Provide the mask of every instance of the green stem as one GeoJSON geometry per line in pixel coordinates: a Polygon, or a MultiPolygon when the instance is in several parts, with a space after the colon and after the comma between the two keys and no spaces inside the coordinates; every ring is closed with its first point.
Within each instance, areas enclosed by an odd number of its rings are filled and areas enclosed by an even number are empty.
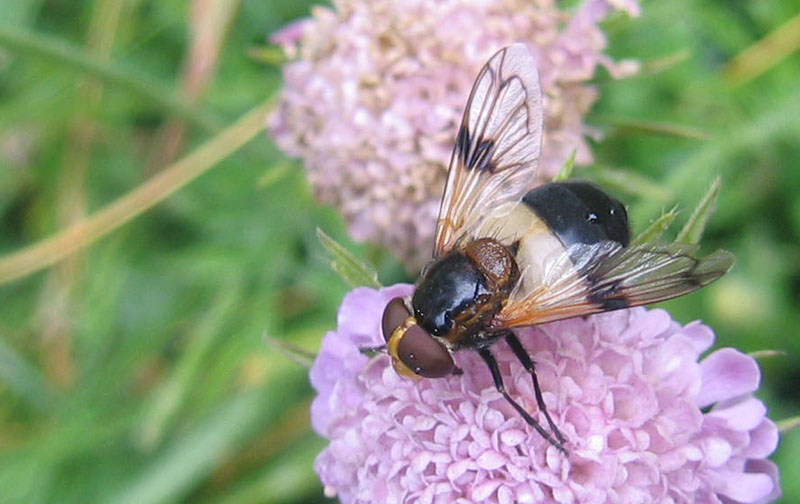
{"type": "Polygon", "coordinates": [[[18,54],[42,58],[53,62],[74,71],[87,73],[112,85],[124,89],[141,97],[144,103],[149,103],[156,109],[163,110],[170,114],[184,118],[193,124],[209,132],[217,132],[220,128],[220,120],[205,112],[201,111],[190,103],[176,95],[163,84],[148,78],[142,77],[140,73],[102,60],[86,51],[58,39],[0,25],[0,46],[18,54]]]}

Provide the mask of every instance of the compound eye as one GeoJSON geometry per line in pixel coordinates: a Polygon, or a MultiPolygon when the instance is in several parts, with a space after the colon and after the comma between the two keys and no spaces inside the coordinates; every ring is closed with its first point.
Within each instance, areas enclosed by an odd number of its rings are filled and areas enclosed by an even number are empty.
{"type": "Polygon", "coordinates": [[[414,323],[407,331],[397,347],[397,356],[403,364],[417,375],[428,378],[437,378],[451,374],[455,367],[452,357],[444,345],[434,338],[419,326],[414,323]]]}
{"type": "Polygon", "coordinates": [[[410,314],[401,297],[395,297],[387,305],[384,310],[382,318],[382,328],[384,340],[388,342],[392,334],[396,328],[403,324],[410,314]]]}

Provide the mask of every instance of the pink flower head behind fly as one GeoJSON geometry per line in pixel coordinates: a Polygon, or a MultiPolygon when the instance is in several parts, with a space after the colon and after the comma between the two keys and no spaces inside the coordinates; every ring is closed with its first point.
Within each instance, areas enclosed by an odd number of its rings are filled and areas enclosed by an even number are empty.
{"type": "MultiPolygon", "coordinates": [[[[697,322],[680,327],[664,310],[628,309],[517,330],[519,338],[535,361],[547,408],[568,441],[568,458],[531,429],[495,389],[487,367],[473,351],[455,353],[462,375],[414,381],[397,376],[386,355],[367,357],[358,348],[382,343],[380,316],[389,299],[411,293],[410,285],[397,285],[379,290],[358,288],[347,295],[340,309],[337,330],[327,334],[309,376],[317,394],[311,410],[313,429],[331,441],[314,463],[328,495],[337,496],[343,503],[464,502],[650,503],[655,502],[768,503],[780,497],[777,467],[766,458],[775,450],[779,435],[762,402],[753,396],[761,377],[754,359],[728,347],[699,358],[715,339],[711,329],[697,322]]],[[[530,377],[510,350],[500,342],[492,347],[510,392],[528,411],[544,420],[536,408],[530,377]]]]}
{"type": "Polygon", "coordinates": [[[474,77],[487,58],[500,48],[520,41],[528,46],[536,58],[544,97],[545,129],[539,174],[546,180],[554,175],[574,151],[578,165],[590,163],[592,156],[584,137],[591,132],[582,121],[596,99],[596,90],[589,82],[599,64],[617,78],[637,71],[635,62],[616,63],[603,53],[607,40],[597,24],[615,10],[638,16],[639,8],[635,0],[586,0],[572,10],[562,10],[554,0],[513,0],[501,2],[465,0],[447,1],[336,0],[331,8],[316,7],[311,18],[292,24],[272,36],[272,40],[284,48],[291,61],[284,67],[284,87],[277,110],[270,119],[270,132],[283,151],[302,159],[314,190],[321,201],[336,206],[347,221],[352,236],[384,245],[413,270],[427,261],[446,172],[459,121],[474,77]]]}

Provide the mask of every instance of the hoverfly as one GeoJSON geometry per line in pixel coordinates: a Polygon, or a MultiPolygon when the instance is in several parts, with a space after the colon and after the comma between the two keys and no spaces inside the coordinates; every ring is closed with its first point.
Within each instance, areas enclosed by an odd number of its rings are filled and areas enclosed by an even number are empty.
{"type": "Polygon", "coordinates": [[[487,365],[497,389],[525,421],[564,454],[566,441],[546,409],[533,361],[511,329],[661,301],[687,294],[719,278],[732,267],[733,255],[721,249],[703,258],[696,257],[696,245],[645,243],[631,246],[625,206],[590,183],[578,181],[554,182],[530,189],[536,173],[542,138],[542,100],[537,71],[531,54],[522,43],[503,48],[489,59],[478,75],[466,105],[453,150],[438,220],[432,260],[424,269],[412,296],[390,300],[383,313],[382,329],[386,344],[376,349],[389,353],[395,370],[402,376],[436,378],[459,372],[451,354],[462,349],[475,349],[487,365]],[[537,406],[546,419],[550,433],[508,394],[490,346],[503,338],[532,378],[537,406]]]}

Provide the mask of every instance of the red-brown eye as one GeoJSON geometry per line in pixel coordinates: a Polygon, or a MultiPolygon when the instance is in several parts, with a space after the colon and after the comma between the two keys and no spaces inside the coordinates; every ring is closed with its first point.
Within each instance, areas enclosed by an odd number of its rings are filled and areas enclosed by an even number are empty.
{"type": "Polygon", "coordinates": [[[428,378],[437,378],[451,374],[455,367],[452,357],[444,345],[434,338],[415,323],[407,331],[397,347],[397,356],[411,371],[420,376],[428,378]]]}
{"type": "Polygon", "coordinates": [[[401,297],[396,297],[389,302],[384,310],[382,320],[382,328],[384,339],[388,342],[394,330],[404,322],[410,315],[401,297]]]}

